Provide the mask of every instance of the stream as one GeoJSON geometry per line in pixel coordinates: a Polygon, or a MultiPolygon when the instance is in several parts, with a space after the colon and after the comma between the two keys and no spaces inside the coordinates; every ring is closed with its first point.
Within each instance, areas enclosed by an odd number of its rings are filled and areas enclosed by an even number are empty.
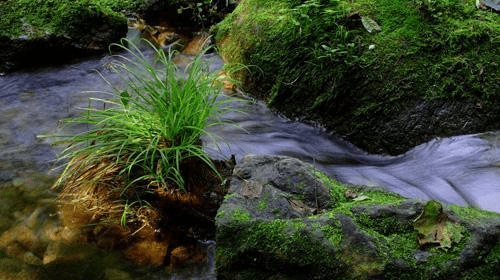
{"type": "MultiPolygon", "coordinates": [[[[401,156],[372,155],[333,135],[324,129],[284,118],[272,112],[260,100],[236,104],[245,112],[227,114],[223,118],[239,126],[216,126],[210,130],[225,139],[218,143],[219,148],[209,139],[205,139],[205,149],[216,158],[228,158],[234,154],[238,162],[245,154],[287,155],[309,162],[340,182],[378,187],[398,193],[406,197],[425,200],[436,199],[446,204],[469,205],[500,213],[500,133],[494,132],[437,139],[416,147],[401,156]]],[[[109,90],[109,86],[98,73],[102,75],[112,83],[118,80],[107,67],[113,58],[109,56],[104,56],[64,65],[27,70],[0,76],[0,234],[0,252],[0,275],[13,275],[4,279],[30,279],[29,275],[36,274],[39,279],[57,279],[52,277],[55,268],[47,255],[49,240],[57,239],[42,229],[52,227],[55,235],[64,233],[54,213],[53,200],[56,194],[50,190],[50,185],[61,170],[54,161],[61,147],[52,146],[50,141],[37,136],[61,132],[59,120],[79,114],[79,108],[88,106],[89,97],[107,98],[103,91],[109,90]],[[47,244],[38,249],[20,247],[22,233],[47,244]],[[25,232],[27,228],[38,227],[34,237],[25,232]],[[42,270],[39,263],[48,264],[42,270]]],[[[74,266],[67,266],[67,273],[57,271],[62,279],[93,279],[93,271],[106,260],[105,279],[215,279],[213,257],[199,271],[198,276],[185,276],[180,272],[170,278],[162,278],[162,271],[133,268],[114,253],[95,250],[84,257],[88,261],[84,264],[77,262],[74,266]],[[72,270],[79,270],[77,274],[70,274],[72,270]]],[[[215,54],[204,55],[214,71],[222,67],[223,61],[215,54]]],[[[84,126],[72,128],[64,133],[75,133],[84,130],[84,126]]],[[[178,61],[189,60],[187,56],[179,55],[178,61]]],[[[214,249],[210,244],[211,255],[214,249]]]]}

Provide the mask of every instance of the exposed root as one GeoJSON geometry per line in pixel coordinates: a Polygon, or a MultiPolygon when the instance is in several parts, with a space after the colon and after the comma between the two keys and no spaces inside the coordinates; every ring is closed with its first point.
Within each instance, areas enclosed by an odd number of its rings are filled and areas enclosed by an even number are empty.
{"type": "MultiPolygon", "coordinates": [[[[175,248],[192,248],[199,238],[213,238],[214,230],[213,222],[217,210],[225,191],[220,177],[198,159],[188,159],[182,163],[181,170],[186,182],[186,191],[170,186],[166,188],[162,185],[143,182],[128,186],[129,179],[121,173],[123,166],[115,161],[107,160],[97,162],[90,157],[81,156],[69,162],[67,176],[59,180],[62,187],[59,198],[61,220],[65,226],[80,229],[88,235],[88,240],[96,242],[99,247],[107,249],[123,249],[125,255],[137,263],[159,266],[171,263],[179,263],[182,259],[178,253],[183,250],[175,248]]],[[[217,167],[224,178],[231,174],[234,163],[216,162],[217,167]]],[[[194,254],[199,258],[199,254],[194,254]]]]}

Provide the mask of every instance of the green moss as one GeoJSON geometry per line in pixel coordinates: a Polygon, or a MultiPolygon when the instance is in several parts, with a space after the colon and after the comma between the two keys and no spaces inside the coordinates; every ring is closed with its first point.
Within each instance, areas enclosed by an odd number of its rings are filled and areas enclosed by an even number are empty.
{"type": "Polygon", "coordinates": [[[469,270],[462,274],[462,280],[487,279],[491,279],[497,275],[492,276],[492,272],[497,272],[500,268],[500,243],[497,243],[497,245],[493,247],[487,257],[483,261],[485,265],[478,267],[469,270]]]}
{"type": "Polygon", "coordinates": [[[486,218],[487,219],[500,219],[500,213],[493,212],[475,208],[469,207],[463,207],[454,205],[447,206],[447,209],[448,208],[458,215],[460,218],[465,220],[469,222],[475,223],[484,222],[486,218]]]}
{"type": "Polygon", "coordinates": [[[264,192],[259,199],[259,201],[257,205],[257,209],[260,211],[264,211],[268,206],[268,204],[271,198],[271,194],[267,192],[264,192]]]}
{"type": "Polygon", "coordinates": [[[347,185],[342,184],[319,171],[315,171],[314,175],[320,179],[324,185],[326,185],[330,193],[331,199],[336,202],[334,211],[342,212],[349,214],[351,208],[355,206],[367,205],[384,205],[399,204],[407,199],[395,193],[388,192],[378,188],[373,188],[361,186],[347,185]],[[346,191],[350,190],[358,195],[358,197],[362,196],[366,197],[364,199],[356,200],[346,198],[346,191]]]}
{"type": "Polygon", "coordinates": [[[342,233],[341,226],[340,222],[335,224],[335,226],[327,224],[323,224],[317,223],[318,224],[313,224],[313,228],[317,231],[321,233],[325,238],[331,242],[335,248],[340,248],[340,244],[342,239],[342,233]]]}
{"type": "Polygon", "coordinates": [[[238,221],[244,222],[252,220],[251,219],[251,214],[241,209],[237,209],[232,212],[232,216],[231,216],[233,220],[238,221]]]}
{"type": "Polygon", "coordinates": [[[397,234],[407,232],[414,232],[413,227],[409,224],[402,221],[395,216],[391,215],[385,215],[375,218],[370,216],[362,212],[355,216],[356,222],[365,228],[375,231],[383,235],[388,236],[392,234],[397,234]]]}
{"type": "Polygon", "coordinates": [[[352,279],[356,279],[371,278],[370,276],[380,274],[383,270],[383,264],[368,256],[367,256],[361,252],[353,251],[344,252],[342,260],[344,261],[344,263],[350,267],[349,273],[352,279]]]}
{"type": "MultiPolygon", "coordinates": [[[[334,249],[331,244],[326,244],[320,241],[323,234],[301,220],[297,219],[291,220],[278,220],[269,221],[255,221],[243,228],[233,229],[238,231],[237,237],[232,237],[234,233],[230,232],[222,233],[235,242],[237,242],[238,250],[231,249],[231,247],[225,247],[228,240],[224,238],[225,242],[219,243],[217,249],[218,271],[224,270],[224,264],[228,264],[229,259],[237,259],[244,264],[246,262],[251,263],[257,260],[262,261],[262,259],[271,259],[275,260],[272,266],[260,266],[253,269],[261,272],[258,278],[263,279],[281,273],[288,274],[293,271],[292,275],[292,279],[303,279],[311,272],[313,276],[319,273],[325,273],[329,275],[335,275],[335,271],[338,270],[338,259],[336,258],[334,249]],[[331,272],[321,272],[320,268],[325,268],[330,266],[331,272]],[[283,264],[288,264],[284,271],[283,264]],[[245,255],[239,255],[241,251],[245,255]],[[317,234],[310,234],[311,231],[317,234]]],[[[242,266],[234,264],[238,266],[236,270],[241,270],[242,266]]],[[[240,275],[241,279],[250,279],[240,275]]]]}
{"type": "MultiPolygon", "coordinates": [[[[155,2],[154,0],[119,0],[121,1],[113,0],[99,0],[100,3],[105,6],[110,8],[114,11],[115,11],[119,12],[123,10],[134,11],[139,11],[144,10],[149,6],[155,2]]],[[[164,1],[167,2],[174,2],[174,0],[172,1],[164,1]]]]}
{"type": "MultiPolygon", "coordinates": [[[[218,227],[217,237],[218,241],[217,256],[218,273],[225,279],[267,279],[271,277],[281,277],[285,279],[308,279],[314,277],[321,279],[349,279],[376,278],[382,275],[387,279],[439,279],[443,277],[456,276],[461,267],[461,256],[466,246],[471,246],[475,241],[471,240],[471,234],[465,226],[455,223],[444,215],[448,213],[439,202],[431,201],[425,205],[421,217],[431,220],[429,228],[438,228],[438,242],[420,243],[421,236],[415,226],[415,217],[411,218],[397,211],[384,211],[405,201],[409,204],[399,210],[404,211],[415,211],[407,208],[414,204],[401,196],[378,189],[372,189],[367,187],[343,185],[319,172],[314,172],[331,191],[331,195],[340,203],[320,214],[301,219],[282,220],[284,219],[266,220],[252,219],[248,213],[235,209],[232,220],[240,220],[244,223],[230,223],[223,227],[218,227]],[[357,238],[344,233],[350,230],[341,223],[340,214],[349,217],[356,226],[357,238]],[[357,201],[345,198],[345,190],[350,190],[369,198],[357,201]],[[375,245],[376,255],[368,252],[370,247],[359,246],[358,242],[369,242],[375,245]],[[439,240],[444,235],[449,236],[449,243],[439,240]]],[[[486,275],[487,269],[494,270],[500,268],[500,248],[497,244],[481,263],[481,267],[468,270],[463,279],[470,279],[474,275],[486,275]]],[[[481,210],[456,206],[450,206],[451,210],[467,221],[496,218],[499,214],[481,210]]],[[[264,208],[266,199],[262,199],[257,208],[264,208]]],[[[413,207],[419,207],[416,201],[413,207]]]]}
{"type": "Polygon", "coordinates": [[[216,219],[221,219],[225,217],[225,211],[223,210],[219,210],[216,215],[216,219]]]}
{"type": "MultiPolygon", "coordinates": [[[[245,51],[265,42],[264,41],[269,37],[288,30],[292,24],[291,19],[293,18],[286,2],[278,0],[266,1],[258,0],[254,2],[243,0],[231,14],[227,16],[225,20],[211,29],[215,35],[215,39],[220,42],[219,46],[227,68],[231,69],[238,65],[245,64],[247,61],[245,51]]],[[[255,71],[259,71],[257,67],[255,71]]]]}
{"type": "Polygon", "coordinates": [[[230,200],[230,199],[239,197],[239,195],[235,193],[228,193],[230,194],[226,194],[224,198],[224,200],[230,200]]]}
{"type": "Polygon", "coordinates": [[[448,275],[453,274],[456,269],[457,262],[470,236],[469,232],[461,232],[461,237],[460,242],[456,243],[447,250],[443,250],[436,247],[420,247],[417,241],[419,233],[408,224],[402,224],[396,219],[392,219],[388,217],[380,217],[376,219],[371,219],[362,215],[356,217],[356,222],[364,232],[375,240],[379,255],[384,259],[384,266],[395,260],[405,263],[405,268],[403,271],[385,268],[383,276],[387,279],[430,279],[439,278],[448,275]],[[417,262],[415,253],[419,251],[425,251],[429,255],[418,263],[417,262]]]}
{"type": "Polygon", "coordinates": [[[264,200],[260,200],[258,203],[257,208],[259,211],[262,211],[266,209],[267,208],[267,204],[264,200]]]}
{"type": "Polygon", "coordinates": [[[0,1],[0,13],[2,16],[0,19],[0,36],[15,37],[26,35],[31,38],[34,38],[47,35],[62,35],[70,33],[80,24],[86,24],[90,21],[106,17],[125,24],[125,16],[113,11],[107,6],[96,0],[51,0],[43,1],[21,0],[0,1]]]}
{"type": "Polygon", "coordinates": [[[313,174],[320,179],[321,182],[328,188],[330,195],[330,196],[335,203],[341,203],[346,201],[345,192],[347,189],[346,187],[335,180],[329,177],[325,174],[324,173],[319,171],[315,171],[313,174]]]}

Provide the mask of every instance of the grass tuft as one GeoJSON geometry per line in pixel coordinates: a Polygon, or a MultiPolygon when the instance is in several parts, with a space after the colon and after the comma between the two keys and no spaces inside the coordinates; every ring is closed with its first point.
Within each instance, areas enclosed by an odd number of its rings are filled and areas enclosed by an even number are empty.
{"type": "Polygon", "coordinates": [[[125,226],[133,224],[146,225],[151,223],[149,216],[160,196],[167,193],[175,197],[204,191],[194,189],[199,185],[187,184],[199,175],[193,173],[213,174],[219,181],[223,181],[216,165],[203,149],[201,135],[207,135],[212,138],[216,137],[205,130],[210,126],[223,124],[219,117],[226,112],[235,110],[225,104],[236,100],[226,97],[219,97],[220,90],[213,86],[217,73],[210,73],[209,66],[201,59],[205,51],[194,57],[188,66],[182,69],[173,63],[174,52],[167,53],[151,45],[154,51],[154,59],[150,58],[131,42],[124,40],[118,47],[126,51],[111,65],[120,80],[119,85],[112,85],[109,99],[90,98],[89,105],[80,116],[63,121],[65,125],[88,125],[89,129],[82,133],[74,135],[50,135],[58,140],[57,144],[69,145],[59,155],[60,160],[68,162],[54,186],[61,189],[61,198],[71,205],[75,205],[92,214],[92,220],[125,226]],[[186,167],[191,165],[197,165],[186,171],[186,167]]]}
{"type": "Polygon", "coordinates": [[[118,175],[126,177],[132,185],[136,181],[148,180],[151,184],[160,184],[166,188],[174,185],[184,190],[184,180],[180,171],[180,163],[187,158],[196,157],[215,171],[215,167],[208,155],[202,148],[200,137],[205,134],[214,137],[205,129],[209,126],[221,124],[216,118],[226,111],[231,109],[227,106],[222,106],[230,100],[218,98],[218,90],[211,85],[216,77],[208,72],[208,67],[198,55],[184,71],[180,70],[172,61],[174,53],[167,53],[155,48],[157,62],[152,62],[134,45],[128,42],[130,47],[116,45],[128,52],[132,56],[119,55],[121,62],[115,62],[112,66],[125,86],[114,86],[111,100],[92,99],[92,101],[104,104],[104,109],[89,107],[82,116],[65,121],[71,124],[89,124],[92,128],[81,134],[69,136],[59,136],[72,144],[62,152],[62,158],[83,158],[78,161],[69,163],[57,183],[62,183],[69,173],[75,172],[82,166],[91,166],[97,162],[110,161],[122,167],[118,175]]]}

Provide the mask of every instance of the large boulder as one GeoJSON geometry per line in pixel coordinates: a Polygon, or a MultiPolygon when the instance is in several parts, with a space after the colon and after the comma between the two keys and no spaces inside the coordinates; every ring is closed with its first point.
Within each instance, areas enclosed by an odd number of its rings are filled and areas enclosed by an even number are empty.
{"type": "MultiPolygon", "coordinates": [[[[246,80],[245,91],[268,101],[270,105],[290,117],[318,121],[360,148],[377,153],[400,154],[417,145],[435,138],[500,129],[499,75],[500,48],[500,14],[476,8],[474,2],[455,0],[446,1],[392,0],[372,1],[368,0],[350,1],[242,0],[235,11],[213,29],[219,49],[229,68],[244,64],[249,66],[235,77],[246,80]]],[[[492,3],[499,1],[482,1],[492,3]]]]}
{"type": "Polygon", "coordinates": [[[0,14],[2,14],[0,22],[0,73],[16,69],[21,67],[65,61],[72,58],[101,53],[107,51],[110,44],[117,42],[126,35],[128,29],[126,17],[97,2],[80,0],[64,0],[60,1],[0,1],[0,14]]]}
{"type": "Polygon", "coordinates": [[[407,199],[385,191],[357,186],[344,186],[324,176],[310,165],[291,158],[276,156],[246,156],[235,167],[229,191],[216,217],[216,262],[218,279],[454,279],[495,279],[491,272],[500,270],[500,214],[455,206],[443,206],[437,201],[424,202],[407,199]]]}

